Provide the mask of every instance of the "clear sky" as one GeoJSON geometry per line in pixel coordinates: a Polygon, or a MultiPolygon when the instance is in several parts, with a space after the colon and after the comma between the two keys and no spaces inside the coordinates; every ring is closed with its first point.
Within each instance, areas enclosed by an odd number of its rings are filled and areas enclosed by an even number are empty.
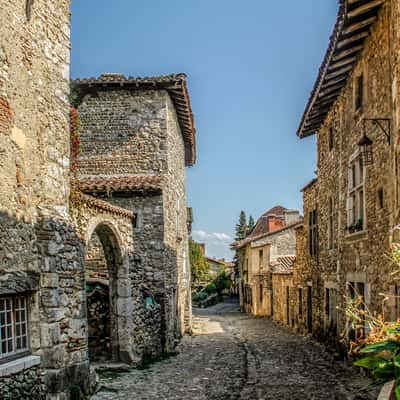
{"type": "Polygon", "coordinates": [[[193,238],[206,242],[208,256],[232,258],[229,248],[241,208],[256,219],[266,210],[277,204],[292,208],[302,209],[301,187],[313,178],[316,167],[315,137],[299,141],[296,131],[325,52],[337,13],[337,0],[293,0],[283,1],[261,0],[115,0],[72,0],[72,78],[96,76],[106,72],[115,72],[133,76],[146,76],[182,72],[188,74],[188,83],[197,131],[197,165],[187,170],[188,204],[193,207],[195,220],[193,238]]]}

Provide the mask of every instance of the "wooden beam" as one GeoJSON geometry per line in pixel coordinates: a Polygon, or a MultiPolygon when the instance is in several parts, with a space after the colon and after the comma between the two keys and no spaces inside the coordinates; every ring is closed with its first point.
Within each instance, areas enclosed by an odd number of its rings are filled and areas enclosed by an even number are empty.
{"type": "Polygon", "coordinates": [[[359,33],[351,36],[351,37],[341,40],[337,43],[337,48],[339,49],[357,41],[361,40],[366,38],[369,34],[368,32],[361,32],[359,33]]]}
{"type": "Polygon", "coordinates": [[[320,98],[325,96],[333,92],[340,92],[344,86],[344,84],[342,83],[340,83],[329,87],[324,90],[321,90],[318,97],[320,98]]]}
{"type": "Polygon", "coordinates": [[[343,30],[343,34],[349,34],[353,32],[363,28],[371,25],[376,21],[377,17],[375,16],[374,16],[356,23],[351,24],[346,28],[343,30]]]}
{"type": "Polygon", "coordinates": [[[379,7],[380,6],[384,3],[384,0],[372,0],[365,4],[358,7],[351,11],[347,13],[347,17],[349,18],[353,18],[372,10],[379,7]]]}
{"type": "Polygon", "coordinates": [[[344,85],[346,80],[347,80],[347,75],[344,74],[340,76],[339,77],[327,80],[326,79],[321,87],[321,90],[323,90],[336,84],[340,82],[344,85]]]}
{"type": "Polygon", "coordinates": [[[329,73],[325,75],[324,80],[327,80],[338,77],[344,74],[346,74],[351,70],[353,66],[351,65],[342,68],[334,72],[329,73]]]}
{"type": "Polygon", "coordinates": [[[331,64],[329,68],[328,67],[328,71],[331,71],[341,67],[345,66],[349,64],[353,64],[357,59],[356,55],[352,57],[349,57],[342,60],[338,62],[331,64]]]}
{"type": "Polygon", "coordinates": [[[363,49],[363,45],[357,45],[359,46],[355,46],[348,49],[337,52],[337,53],[333,58],[332,56],[332,61],[334,61],[335,62],[347,57],[348,56],[352,54],[356,53],[362,50],[363,49]]]}

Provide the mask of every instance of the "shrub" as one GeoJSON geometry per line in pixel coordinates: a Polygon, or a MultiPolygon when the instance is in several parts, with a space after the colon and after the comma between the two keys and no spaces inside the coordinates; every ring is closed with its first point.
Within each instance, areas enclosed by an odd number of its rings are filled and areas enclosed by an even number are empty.
{"type": "Polygon", "coordinates": [[[203,291],[201,292],[195,293],[193,297],[193,300],[197,302],[199,302],[205,300],[208,296],[209,295],[205,292],[203,291]]]}
{"type": "Polygon", "coordinates": [[[213,283],[209,283],[211,284],[207,285],[205,289],[203,290],[209,294],[211,294],[217,292],[217,288],[215,284],[213,283]]]}

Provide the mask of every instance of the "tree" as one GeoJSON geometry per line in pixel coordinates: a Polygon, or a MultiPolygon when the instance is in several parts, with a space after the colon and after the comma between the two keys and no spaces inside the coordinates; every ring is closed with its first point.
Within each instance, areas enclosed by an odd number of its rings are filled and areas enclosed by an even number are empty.
{"type": "Polygon", "coordinates": [[[253,229],[255,225],[255,222],[253,217],[251,216],[249,217],[248,228],[248,232],[251,232],[253,229]]]}
{"type": "Polygon", "coordinates": [[[247,220],[245,212],[243,210],[240,212],[239,221],[237,225],[236,224],[235,233],[235,240],[237,241],[242,240],[246,237],[247,220]]]}
{"type": "Polygon", "coordinates": [[[198,282],[205,278],[209,274],[210,266],[206,260],[202,252],[200,245],[194,241],[190,239],[189,242],[189,255],[190,261],[191,271],[193,282],[198,282]]]}

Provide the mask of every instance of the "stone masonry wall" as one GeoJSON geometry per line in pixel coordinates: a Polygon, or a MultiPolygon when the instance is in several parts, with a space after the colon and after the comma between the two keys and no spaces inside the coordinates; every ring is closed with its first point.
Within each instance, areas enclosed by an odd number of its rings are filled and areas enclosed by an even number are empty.
{"type": "Polygon", "coordinates": [[[158,174],[167,172],[167,116],[166,101],[167,93],[162,91],[99,90],[93,93],[84,96],[79,106],[79,114],[82,120],[81,139],[81,155],[78,161],[79,172],[80,176],[91,175],[112,175],[149,173],[158,174]]]}
{"type": "MultiPolygon", "coordinates": [[[[31,288],[28,298],[30,306],[29,313],[30,348],[32,353],[41,357],[41,367],[44,371],[49,399],[56,398],[62,393],[68,397],[72,385],[79,385],[87,394],[89,389],[89,371],[82,327],[83,308],[81,302],[83,271],[83,244],[76,234],[68,213],[69,183],[69,82],[70,42],[69,38],[70,12],[68,0],[36,0],[28,10],[24,0],[0,0],[0,37],[7,40],[0,41],[0,161],[1,188],[0,193],[0,290],[18,286],[14,277],[34,274],[40,278],[38,287],[31,288]]],[[[3,379],[0,383],[0,392],[7,381],[3,379]]]]}
{"type": "MultiPolygon", "coordinates": [[[[399,43],[396,39],[399,16],[399,5],[395,2],[385,2],[373,27],[357,64],[340,96],[332,108],[318,133],[318,182],[315,189],[304,191],[304,216],[317,204],[318,210],[319,254],[317,259],[311,260],[307,255],[309,245],[305,242],[295,270],[294,285],[302,286],[309,278],[313,294],[313,335],[320,337],[332,337],[326,311],[327,294],[329,289],[333,290],[338,303],[338,324],[336,336],[347,329],[347,322],[343,311],[346,297],[350,295],[348,282],[364,284],[364,300],[372,312],[381,312],[383,299],[380,293],[392,293],[393,281],[390,274],[391,267],[386,255],[389,251],[392,238],[392,228],[398,221],[398,173],[399,169],[398,146],[398,94],[398,69],[396,65],[399,43]],[[364,118],[390,118],[393,135],[389,144],[384,133],[367,123],[367,135],[373,142],[374,163],[365,167],[364,203],[365,211],[365,227],[360,231],[354,232],[347,228],[349,173],[350,163],[359,150],[358,142],[362,136],[362,122],[364,118]],[[359,110],[355,109],[355,87],[357,78],[363,73],[363,107],[359,110]],[[333,205],[333,241],[329,241],[330,229],[331,200],[333,205]],[[329,143],[330,131],[333,133],[333,147],[329,143]],[[383,207],[379,194],[383,192],[383,207]]],[[[299,329],[304,332],[304,321],[298,321],[299,329]]],[[[304,227],[304,233],[308,239],[307,218],[304,227]]]]}

